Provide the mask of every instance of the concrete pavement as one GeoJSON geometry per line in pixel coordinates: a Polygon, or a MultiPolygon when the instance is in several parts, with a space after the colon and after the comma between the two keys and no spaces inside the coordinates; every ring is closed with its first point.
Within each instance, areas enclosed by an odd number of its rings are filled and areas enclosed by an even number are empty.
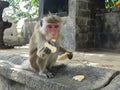
{"type": "MultiPolygon", "coordinates": [[[[96,51],[94,51],[89,52],[74,52],[74,56],[72,60],[61,60],[57,62],[64,63],[65,63],[65,67],[61,68],[62,69],[57,70],[56,77],[52,79],[48,79],[41,77],[36,73],[31,72],[24,70],[14,68],[10,68],[10,66],[5,64],[1,64],[0,67],[0,90],[6,89],[15,90],[17,89],[22,90],[66,90],[120,90],[120,82],[119,84],[120,76],[120,64],[119,62],[120,58],[119,53],[101,52],[96,51]],[[84,75],[85,77],[85,79],[84,80],[80,82],[73,80],[73,77],[77,75],[84,75]],[[109,69],[103,69],[105,68],[111,68],[109,69]],[[101,68],[96,68],[98,67],[103,67],[101,68]],[[110,70],[113,69],[115,70],[110,70]]],[[[0,50],[0,60],[7,60],[16,64],[20,64],[25,60],[27,60],[28,54],[28,46],[23,46],[25,47],[17,47],[13,49],[0,50]]]]}
{"type": "MultiPolygon", "coordinates": [[[[90,51],[88,52],[74,52],[74,56],[72,60],[63,60],[65,61],[61,60],[60,62],[68,63],[73,65],[74,64],[79,64],[77,65],[81,64],[83,65],[94,66],[99,67],[108,68],[116,70],[120,70],[120,53],[111,52],[99,51],[90,51]]],[[[9,53],[20,55],[23,56],[28,57],[28,51],[29,53],[28,44],[27,46],[17,47],[16,47],[13,49],[0,49],[0,54],[1,52],[6,53],[4,52],[9,53]]]]}

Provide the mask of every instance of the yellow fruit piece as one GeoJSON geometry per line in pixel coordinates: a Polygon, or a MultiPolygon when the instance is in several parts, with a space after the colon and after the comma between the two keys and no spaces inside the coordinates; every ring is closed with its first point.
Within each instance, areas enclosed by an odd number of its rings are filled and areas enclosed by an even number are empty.
{"type": "Polygon", "coordinates": [[[85,79],[85,76],[83,75],[77,75],[73,77],[74,80],[81,81],[85,79]]]}
{"type": "Polygon", "coordinates": [[[49,48],[51,51],[51,53],[55,53],[57,50],[57,48],[51,45],[47,42],[45,42],[45,47],[49,48]]]}
{"type": "Polygon", "coordinates": [[[56,42],[56,39],[52,39],[53,42],[56,42]]]}
{"type": "Polygon", "coordinates": [[[68,54],[70,53],[65,52],[67,53],[61,54],[63,55],[58,56],[58,60],[64,60],[68,58],[68,54]]]}

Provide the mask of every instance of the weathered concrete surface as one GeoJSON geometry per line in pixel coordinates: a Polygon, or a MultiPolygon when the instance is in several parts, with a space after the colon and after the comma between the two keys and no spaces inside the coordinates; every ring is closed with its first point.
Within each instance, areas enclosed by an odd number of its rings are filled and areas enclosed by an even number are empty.
{"type": "MultiPolygon", "coordinates": [[[[85,52],[86,51],[82,52],[73,52],[74,56],[73,54],[73,60],[65,60],[64,63],[71,64],[71,63],[74,64],[72,63],[77,64],[84,64],[90,66],[94,66],[99,67],[112,69],[117,70],[119,71],[120,69],[120,62],[119,64],[120,60],[120,54],[118,53],[112,52],[98,51],[94,51],[92,50],[88,52],[87,51],[85,52]]],[[[0,49],[0,53],[5,53],[5,52],[13,54],[15,54],[27,57],[29,56],[29,48],[27,44],[26,46],[18,47],[14,47],[14,49],[0,49]]]]}
{"type": "MultiPolygon", "coordinates": [[[[47,79],[43,77],[41,77],[36,73],[35,73],[28,71],[12,68],[10,68],[10,66],[5,64],[1,64],[0,67],[0,90],[103,90],[116,90],[115,87],[116,88],[120,89],[119,85],[117,86],[116,82],[120,83],[119,82],[119,72],[114,70],[100,68],[87,66],[83,66],[79,65],[80,66],[71,65],[67,65],[64,67],[58,70],[56,77],[52,79],[47,79]],[[72,79],[72,77],[80,74],[81,76],[81,74],[85,76],[85,80],[84,80],[81,82],[76,81],[72,79]],[[113,89],[110,88],[113,87],[114,88],[113,89]],[[110,86],[113,85],[115,86],[110,86]],[[106,88],[108,89],[105,89],[106,88]]],[[[28,58],[20,56],[12,54],[4,53],[0,53],[0,60],[7,60],[17,64],[21,64],[24,60],[28,60],[26,59],[28,58]]]]}
{"type": "Polygon", "coordinates": [[[100,90],[120,90],[120,75],[117,76],[113,79],[109,85],[102,89],[100,90]]]}

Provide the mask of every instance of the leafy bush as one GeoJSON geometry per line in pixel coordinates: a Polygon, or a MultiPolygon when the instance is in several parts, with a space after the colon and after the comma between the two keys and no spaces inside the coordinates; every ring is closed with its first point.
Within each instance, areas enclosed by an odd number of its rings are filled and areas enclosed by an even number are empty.
{"type": "Polygon", "coordinates": [[[3,1],[7,1],[11,4],[10,5],[7,9],[6,7],[3,14],[5,16],[11,16],[14,20],[15,23],[17,23],[20,19],[25,18],[33,18],[38,17],[39,5],[38,0],[5,0],[3,1]]]}
{"type": "Polygon", "coordinates": [[[105,7],[107,8],[111,8],[120,7],[120,0],[105,0],[105,7]]]}

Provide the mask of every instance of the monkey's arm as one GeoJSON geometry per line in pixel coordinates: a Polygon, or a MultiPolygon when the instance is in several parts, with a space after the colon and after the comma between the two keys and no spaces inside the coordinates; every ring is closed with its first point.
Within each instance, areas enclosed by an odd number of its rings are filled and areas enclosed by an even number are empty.
{"type": "Polygon", "coordinates": [[[43,49],[38,49],[37,52],[37,56],[42,59],[46,59],[51,52],[51,50],[49,48],[45,47],[41,48],[43,49]]]}
{"type": "Polygon", "coordinates": [[[37,27],[34,31],[30,40],[29,48],[30,46],[29,51],[30,57],[34,56],[32,55],[37,55],[38,57],[43,58],[45,57],[45,55],[50,53],[50,50],[49,49],[44,47],[44,43],[46,42],[44,37],[40,32],[38,28],[38,24],[36,27],[37,27]]]}
{"type": "Polygon", "coordinates": [[[41,54],[43,56],[44,55],[45,57],[47,53],[47,58],[49,54],[52,53],[56,53],[57,52],[57,48],[54,41],[45,41],[42,46],[45,46],[42,48],[38,50],[40,51],[38,51],[41,58],[41,54]]]}
{"type": "Polygon", "coordinates": [[[59,50],[61,53],[61,54],[58,58],[58,60],[63,59],[67,59],[65,58],[72,59],[73,57],[73,53],[64,48],[60,46],[59,49],[59,50]]]}
{"type": "Polygon", "coordinates": [[[43,59],[47,58],[49,54],[54,53],[55,53],[57,49],[54,45],[53,47],[51,44],[50,45],[48,41],[43,41],[37,51],[37,55],[41,58],[43,59]]]}

